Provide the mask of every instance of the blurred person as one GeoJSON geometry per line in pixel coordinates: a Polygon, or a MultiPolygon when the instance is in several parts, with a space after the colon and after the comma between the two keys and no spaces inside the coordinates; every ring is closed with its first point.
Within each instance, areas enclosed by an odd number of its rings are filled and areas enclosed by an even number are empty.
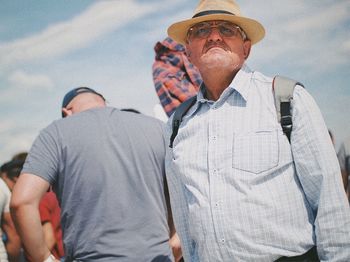
{"type": "Polygon", "coordinates": [[[60,209],[58,201],[55,193],[51,190],[45,193],[41,200],[40,199],[39,208],[40,218],[43,230],[45,242],[48,248],[55,258],[59,259],[64,257],[64,251],[62,237],[62,230],[60,220],[60,209]]]}
{"type": "Polygon", "coordinates": [[[1,223],[1,232],[5,239],[5,247],[2,241],[0,243],[0,261],[19,261],[21,252],[21,242],[14,225],[10,212],[9,206],[10,204],[11,192],[17,180],[23,165],[24,161],[20,160],[11,160],[1,166],[0,193],[0,205],[1,215],[0,219],[1,223]]]}
{"type": "Polygon", "coordinates": [[[19,160],[24,162],[22,163],[24,163],[28,154],[28,152],[24,151],[22,152],[20,152],[16,154],[12,157],[12,160],[19,160]]]}
{"type": "MultiPolygon", "coordinates": [[[[172,24],[168,29],[169,36],[176,41],[185,45],[187,56],[198,69],[203,80],[193,105],[183,117],[172,147],[167,149],[166,164],[167,178],[175,226],[181,241],[184,261],[350,261],[350,210],[343,190],[337,158],[321,113],[314,100],[302,86],[296,84],[291,102],[292,129],[290,143],[278,120],[272,84],[273,79],[250,69],[246,63],[252,47],[264,37],[265,29],[258,21],[242,16],[238,4],[233,0],[201,0],[198,5],[192,18],[172,24]]],[[[169,138],[171,133],[172,118],[170,118],[167,129],[169,138]]]]}
{"type": "Polygon", "coordinates": [[[41,131],[33,144],[13,193],[11,209],[18,231],[22,238],[26,252],[32,261],[57,261],[52,255],[46,245],[42,232],[38,208],[39,201],[51,185],[57,195],[61,208],[61,221],[65,251],[65,261],[174,261],[169,242],[169,234],[174,231],[173,226],[167,223],[172,220],[168,200],[164,168],[165,143],[162,122],[144,115],[125,112],[106,106],[104,97],[91,88],[81,87],[72,90],[65,95],[62,105],[62,120],[57,120],[41,131]]]}
{"type": "Polygon", "coordinates": [[[350,137],[347,137],[341,144],[337,155],[338,157],[339,162],[341,170],[344,188],[346,192],[348,199],[349,203],[350,201],[350,185],[349,181],[350,177],[350,137]]]}
{"type": "Polygon", "coordinates": [[[179,104],[196,94],[202,81],[200,74],[196,68],[188,59],[183,45],[175,41],[169,37],[160,42],[157,42],[154,48],[155,54],[155,60],[152,67],[154,85],[161,104],[168,117],[172,114],[179,104]]]}
{"type": "MultiPolygon", "coordinates": [[[[62,231],[60,221],[60,208],[55,194],[50,188],[50,191],[45,193],[40,201],[39,206],[39,210],[41,222],[43,228],[44,238],[47,246],[53,255],[57,258],[62,258],[64,255],[63,245],[62,238],[62,231]]],[[[13,160],[20,160],[24,162],[29,152],[21,152],[12,157],[13,160]]]]}

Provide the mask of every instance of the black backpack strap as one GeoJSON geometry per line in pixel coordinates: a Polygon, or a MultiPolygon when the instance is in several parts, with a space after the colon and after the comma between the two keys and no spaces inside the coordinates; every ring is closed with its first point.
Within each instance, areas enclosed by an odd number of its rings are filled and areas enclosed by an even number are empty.
{"type": "Polygon", "coordinates": [[[280,122],[283,131],[286,135],[290,143],[290,138],[292,130],[292,124],[291,103],[291,99],[293,99],[293,93],[296,85],[304,86],[300,82],[281,76],[276,76],[273,81],[273,88],[274,92],[276,109],[277,113],[278,121],[280,122]]]}
{"type": "Polygon", "coordinates": [[[197,98],[198,97],[194,96],[186,100],[177,107],[174,114],[172,121],[172,134],[170,138],[170,142],[169,147],[172,148],[173,146],[173,142],[178,133],[179,128],[183,117],[188,111],[196,102],[197,98]]]}

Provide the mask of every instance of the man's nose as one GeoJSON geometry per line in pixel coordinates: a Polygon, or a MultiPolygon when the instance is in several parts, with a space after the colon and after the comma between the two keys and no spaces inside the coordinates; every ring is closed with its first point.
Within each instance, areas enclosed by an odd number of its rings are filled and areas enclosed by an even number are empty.
{"type": "Polygon", "coordinates": [[[215,27],[211,27],[211,31],[208,37],[208,41],[221,41],[222,39],[222,37],[219,31],[218,27],[214,26],[215,27]]]}

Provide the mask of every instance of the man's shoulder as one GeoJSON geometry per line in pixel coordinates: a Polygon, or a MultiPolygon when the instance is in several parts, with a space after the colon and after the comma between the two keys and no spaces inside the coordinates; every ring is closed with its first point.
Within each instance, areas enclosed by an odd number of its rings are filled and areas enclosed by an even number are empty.
{"type": "Polygon", "coordinates": [[[136,113],[132,112],[120,111],[120,116],[126,119],[127,120],[137,123],[143,124],[146,125],[156,125],[163,126],[165,123],[158,119],[152,116],[146,115],[142,113],[136,113]]]}
{"type": "Polygon", "coordinates": [[[263,88],[264,87],[270,89],[272,88],[273,78],[274,77],[268,76],[258,71],[253,71],[251,75],[251,79],[252,83],[255,83],[259,88],[263,88]]]}
{"type": "Polygon", "coordinates": [[[44,129],[45,130],[58,129],[63,129],[67,128],[81,125],[85,125],[87,123],[96,123],[95,119],[104,118],[109,116],[114,112],[111,112],[115,109],[111,107],[99,107],[95,108],[92,108],[72,115],[67,117],[55,120],[44,129]]]}

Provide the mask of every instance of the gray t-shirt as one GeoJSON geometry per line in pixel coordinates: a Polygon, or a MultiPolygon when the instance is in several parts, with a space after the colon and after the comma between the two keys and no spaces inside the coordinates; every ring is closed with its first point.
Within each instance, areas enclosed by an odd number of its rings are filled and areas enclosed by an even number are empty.
{"type": "Polygon", "coordinates": [[[168,241],[167,211],[164,194],[164,160],[166,143],[163,134],[163,123],[153,118],[129,112],[123,112],[117,109],[109,107],[92,109],[55,121],[42,131],[35,141],[30,151],[23,169],[22,173],[30,173],[41,177],[52,184],[61,205],[61,218],[67,262],[73,259],[87,261],[172,261],[172,256],[168,241]]]}

